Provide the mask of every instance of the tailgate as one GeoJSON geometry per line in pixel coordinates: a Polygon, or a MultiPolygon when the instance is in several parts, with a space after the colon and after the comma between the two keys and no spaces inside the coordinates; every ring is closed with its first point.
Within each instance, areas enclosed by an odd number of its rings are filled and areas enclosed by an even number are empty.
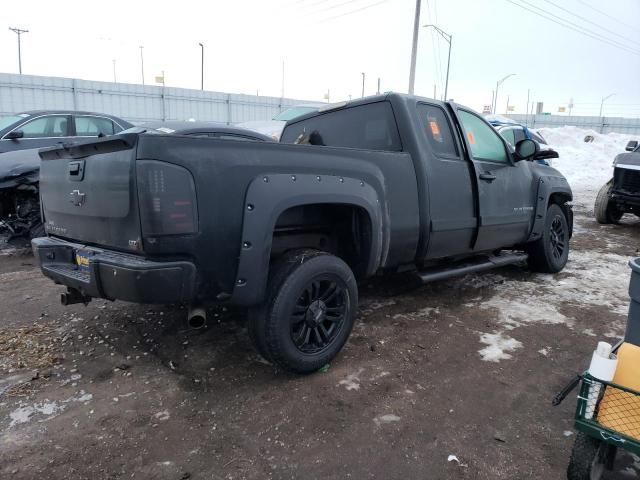
{"type": "Polygon", "coordinates": [[[130,251],[140,251],[142,247],[136,188],[135,162],[137,134],[126,134],[113,137],[40,150],[42,161],[40,175],[40,188],[45,229],[47,233],[82,243],[108,247],[130,251]]]}

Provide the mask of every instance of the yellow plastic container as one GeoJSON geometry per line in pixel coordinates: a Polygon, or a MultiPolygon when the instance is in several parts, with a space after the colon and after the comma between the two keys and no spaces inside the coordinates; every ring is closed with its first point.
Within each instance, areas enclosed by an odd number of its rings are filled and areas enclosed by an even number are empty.
{"type": "MultiPolygon", "coordinates": [[[[640,440],[640,396],[619,390],[608,386],[599,407],[597,419],[600,424],[627,436],[640,440]]],[[[618,361],[613,383],[640,393],[640,347],[629,343],[623,343],[617,353],[618,361]]]]}

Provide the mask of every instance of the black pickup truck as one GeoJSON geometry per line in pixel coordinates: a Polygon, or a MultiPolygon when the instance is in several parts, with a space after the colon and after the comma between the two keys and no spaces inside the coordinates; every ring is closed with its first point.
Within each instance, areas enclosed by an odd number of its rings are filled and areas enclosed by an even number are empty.
{"type": "Polygon", "coordinates": [[[323,366],[340,351],[351,331],[358,304],[357,281],[385,272],[413,272],[426,282],[528,260],[532,270],[558,273],[566,264],[572,230],[571,190],[564,176],[552,168],[535,163],[537,144],[525,139],[512,148],[478,113],[453,103],[397,94],[387,94],[330,106],[288,122],[279,143],[259,143],[164,135],[151,132],[125,134],[75,145],[41,150],[41,198],[47,236],[32,241],[34,252],[45,275],[68,288],[62,303],[85,303],[93,297],[148,303],[179,303],[191,305],[191,320],[203,320],[202,305],[210,301],[249,307],[248,330],[255,347],[267,359],[296,372],[311,372],[323,366]]]}
{"type": "Polygon", "coordinates": [[[594,209],[596,219],[598,223],[603,224],[618,223],[626,212],[640,217],[640,143],[636,140],[630,140],[626,147],[626,152],[618,154],[613,161],[614,172],[611,180],[601,187],[596,198],[594,209]]]}

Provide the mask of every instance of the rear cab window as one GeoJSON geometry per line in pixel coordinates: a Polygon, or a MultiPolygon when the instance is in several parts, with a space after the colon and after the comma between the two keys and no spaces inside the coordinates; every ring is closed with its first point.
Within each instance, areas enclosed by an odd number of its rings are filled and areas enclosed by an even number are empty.
{"type": "Polygon", "coordinates": [[[442,157],[459,158],[459,155],[451,126],[444,111],[440,107],[433,105],[420,103],[416,106],[422,130],[435,154],[442,157]]]}
{"type": "Polygon", "coordinates": [[[331,111],[297,122],[287,125],[281,137],[280,143],[298,143],[316,145],[397,152],[402,150],[402,146],[391,104],[387,101],[378,102],[331,111]]]}

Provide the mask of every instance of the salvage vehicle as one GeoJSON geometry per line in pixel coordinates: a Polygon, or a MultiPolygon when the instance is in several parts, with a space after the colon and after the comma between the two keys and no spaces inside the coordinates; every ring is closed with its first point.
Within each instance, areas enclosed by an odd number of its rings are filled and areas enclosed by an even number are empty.
{"type": "Polygon", "coordinates": [[[464,106],[417,97],[392,93],[329,106],[287,122],[280,143],[226,141],[210,138],[134,133],[41,150],[42,208],[47,236],[31,241],[42,273],[68,289],[61,297],[63,304],[86,303],[93,298],[117,299],[141,303],[190,304],[189,318],[200,323],[205,313],[200,307],[210,300],[249,308],[248,331],[254,345],[263,358],[294,372],[311,373],[326,365],[343,347],[352,329],[358,305],[358,282],[380,273],[407,272],[427,282],[527,261],[533,271],[558,272],[566,265],[572,228],[571,189],[566,179],[557,171],[530,161],[537,153],[537,144],[525,138],[513,148],[480,116],[464,106]]]}
{"type": "Polygon", "coordinates": [[[229,126],[221,122],[199,121],[194,122],[190,121],[155,121],[151,122],[145,122],[124,132],[135,131],[141,133],[144,131],[150,132],[155,131],[166,134],[197,136],[202,136],[230,140],[259,141],[274,141],[273,139],[265,135],[244,128],[229,126]]]}
{"type": "Polygon", "coordinates": [[[518,142],[526,138],[536,141],[539,145],[539,150],[534,159],[541,164],[551,166],[553,158],[559,158],[558,153],[549,147],[545,139],[538,131],[531,129],[524,125],[513,122],[505,122],[498,120],[494,120],[488,119],[489,122],[510,144],[515,146],[518,142]]]}
{"type": "Polygon", "coordinates": [[[0,117],[0,153],[17,150],[39,148],[90,137],[111,135],[133,126],[129,122],[111,115],[91,112],[56,110],[40,110],[24,112],[12,115],[0,117]]]}
{"type": "Polygon", "coordinates": [[[625,153],[618,154],[615,158],[613,163],[614,171],[613,178],[600,189],[596,198],[594,210],[597,222],[601,224],[618,223],[626,212],[640,217],[640,147],[637,140],[628,141],[625,153]]]}
{"type": "Polygon", "coordinates": [[[268,136],[275,140],[278,140],[287,122],[307,113],[314,112],[320,108],[321,104],[299,104],[286,109],[276,115],[270,120],[258,120],[242,122],[236,125],[239,127],[249,129],[268,136]]]}

